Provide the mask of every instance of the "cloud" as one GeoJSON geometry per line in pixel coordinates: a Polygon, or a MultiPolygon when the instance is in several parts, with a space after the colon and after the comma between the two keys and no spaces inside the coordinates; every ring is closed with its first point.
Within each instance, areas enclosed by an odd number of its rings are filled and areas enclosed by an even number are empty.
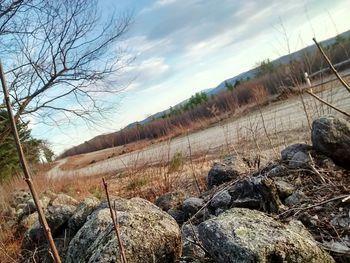
{"type": "Polygon", "coordinates": [[[134,80],[129,86],[127,90],[145,89],[151,86],[160,81],[164,76],[164,75],[168,73],[170,67],[165,61],[165,57],[151,57],[143,60],[128,68],[124,75],[128,73],[134,76],[134,80]]]}

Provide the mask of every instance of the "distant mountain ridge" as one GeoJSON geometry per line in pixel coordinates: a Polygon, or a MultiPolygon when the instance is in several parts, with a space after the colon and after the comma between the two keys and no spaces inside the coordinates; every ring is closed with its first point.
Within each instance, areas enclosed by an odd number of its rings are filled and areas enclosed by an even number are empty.
{"type": "MultiPolygon", "coordinates": [[[[257,68],[252,68],[254,69],[249,70],[231,78],[227,79],[222,82],[217,86],[215,88],[211,88],[200,91],[200,92],[204,92],[209,95],[214,95],[226,90],[225,82],[233,85],[239,80],[244,80],[248,78],[254,78],[257,72],[257,68]]],[[[314,45],[310,45],[290,54],[285,55],[274,60],[270,62],[275,65],[286,64],[291,60],[294,60],[302,57],[303,54],[309,53],[314,51],[318,48],[314,45]]],[[[143,125],[168,113],[171,110],[167,109],[166,110],[155,113],[145,119],[141,121],[134,122],[126,126],[125,128],[129,128],[134,127],[139,124],[143,125]]],[[[350,30],[342,33],[334,37],[325,40],[320,42],[321,45],[326,46],[333,45],[336,41],[336,37],[340,36],[346,38],[350,37],[350,30]]],[[[181,105],[185,104],[189,99],[187,99],[171,107],[174,108],[181,105]]]]}

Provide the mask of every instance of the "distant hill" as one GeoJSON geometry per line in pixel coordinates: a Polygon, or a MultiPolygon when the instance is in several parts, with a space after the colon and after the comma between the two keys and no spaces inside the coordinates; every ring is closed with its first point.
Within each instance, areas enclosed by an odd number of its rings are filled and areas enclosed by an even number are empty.
{"type": "MultiPolygon", "coordinates": [[[[234,85],[237,80],[245,79],[254,77],[257,71],[257,68],[254,68],[250,70],[233,77],[225,80],[216,87],[207,92],[209,94],[216,94],[226,89],[225,84],[225,82],[227,82],[234,85]]],[[[274,65],[278,65],[285,64],[289,63],[290,60],[295,60],[301,58],[303,54],[309,53],[314,51],[318,48],[314,45],[311,45],[290,54],[291,55],[286,55],[279,58],[275,60],[271,61],[274,65]]],[[[336,37],[334,37],[320,42],[322,46],[328,46],[334,44],[336,41],[336,37]]],[[[343,33],[339,35],[346,38],[350,37],[350,29],[349,31],[343,32],[343,33]]]]}
{"type": "MultiPolygon", "coordinates": [[[[214,95],[226,90],[225,82],[233,85],[239,80],[244,80],[248,78],[254,78],[257,72],[257,68],[254,68],[250,70],[228,79],[227,79],[222,82],[217,86],[213,88],[206,89],[201,91],[206,93],[209,95],[214,95]]],[[[291,55],[286,55],[272,61],[271,62],[275,65],[287,64],[291,60],[295,60],[301,58],[303,54],[309,53],[315,51],[317,47],[315,45],[311,45],[290,54],[291,55]]],[[[138,124],[145,124],[166,114],[170,111],[167,109],[156,113],[152,115],[141,121],[129,124],[126,128],[130,127],[134,127],[138,124]]],[[[319,42],[324,46],[328,46],[334,44],[336,41],[336,37],[335,37],[319,42]]],[[[339,36],[347,38],[350,37],[350,30],[339,34],[339,36]]],[[[174,108],[184,104],[189,100],[187,99],[173,106],[174,108]]]]}

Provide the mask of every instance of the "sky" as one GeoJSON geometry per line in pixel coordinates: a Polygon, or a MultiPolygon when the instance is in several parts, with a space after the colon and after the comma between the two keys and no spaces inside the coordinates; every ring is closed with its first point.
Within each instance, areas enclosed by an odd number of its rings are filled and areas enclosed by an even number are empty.
{"type": "Polygon", "coordinates": [[[260,61],[268,58],[272,60],[288,53],[286,33],[292,52],[311,44],[314,36],[320,41],[350,29],[350,21],[348,15],[350,8],[350,0],[295,0],[291,1],[269,0],[153,0],[99,0],[101,12],[106,15],[112,10],[133,13],[133,22],[127,34],[119,45],[127,49],[128,53],[136,58],[119,77],[123,81],[133,80],[123,91],[114,95],[109,95],[108,99],[115,107],[107,120],[100,122],[98,126],[87,126],[82,122],[54,127],[32,124],[33,137],[48,139],[57,155],[64,150],[88,140],[97,135],[116,131],[135,121],[139,121],[154,113],[164,110],[188,98],[199,91],[215,87],[223,81],[252,68],[260,61]]]}

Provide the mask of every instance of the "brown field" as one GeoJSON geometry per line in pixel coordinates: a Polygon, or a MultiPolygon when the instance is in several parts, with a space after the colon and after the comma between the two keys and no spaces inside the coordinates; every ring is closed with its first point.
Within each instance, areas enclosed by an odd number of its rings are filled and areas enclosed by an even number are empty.
{"type": "MultiPolygon", "coordinates": [[[[175,154],[180,153],[187,158],[192,154],[192,158],[207,154],[212,155],[216,158],[224,153],[235,151],[241,154],[256,155],[266,155],[266,159],[271,158],[271,152],[276,159],[281,148],[293,142],[309,142],[309,127],[305,111],[298,95],[284,100],[271,101],[260,107],[252,104],[239,110],[233,115],[206,128],[197,130],[191,133],[185,130],[183,135],[171,139],[167,138],[156,141],[143,141],[130,144],[123,147],[117,147],[61,159],[56,166],[47,174],[51,177],[72,176],[91,176],[101,174],[115,173],[134,166],[143,167],[168,162],[175,154]]],[[[332,81],[317,87],[315,91],[321,97],[329,102],[346,111],[350,111],[350,99],[345,89],[339,86],[338,81],[332,81]]],[[[307,113],[310,120],[325,114],[340,114],[317,101],[309,95],[303,94],[307,113]]]]}

